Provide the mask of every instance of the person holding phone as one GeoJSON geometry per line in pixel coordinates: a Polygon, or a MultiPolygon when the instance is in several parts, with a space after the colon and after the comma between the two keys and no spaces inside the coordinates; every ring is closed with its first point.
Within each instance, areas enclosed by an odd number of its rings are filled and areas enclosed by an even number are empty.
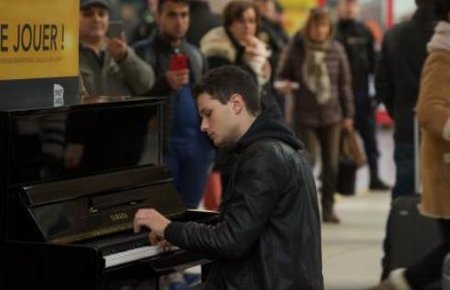
{"type": "Polygon", "coordinates": [[[222,14],[223,22],[223,26],[217,27],[209,31],[200,41],[200,47],[201,51],[206,57],[210,69],[219,67],[225,65],[236,65],[251,73],[257,83],[261,93],[261,102],[263,109],[269,111],[271,116],[277,118],[281,118],[281,110],[273,94],[270,81],[272,73],[272,68],[269,61],[271,53],[266,44],[257,37],[257,32],[259,28],[260,18],[260,13],[256,4],[252,1],[240,0],[232,0],[225,7],[222,14]]]}
{"type": "MultiPolygon", "coordinates": [[[[153,88],[146,93],[151,96],[163,96],[167,99],[164,112],[163,147],[164,161],[173,174],[176,190],[188,208],[197,208],[202,198],[209,170],[213,160],[215,150],[205,134],[200,131],[200,120],[196,109],[196,105],[191,93],[192,86],[201,79],[206,70],[204,58],[196,47],[185,40],[190,18],[189,0],[159,0],[156,13],[157,31],[147,39],[139,42],[134,45],[136,52],[155,69],[156,77],[156,82],[153,88]]],[[[170,289],[187,289],[187,281],[171,276],[170,289]]]]}
{"type": "Polygon", "coordinates": [[[187,207],[196,209],[202,197],[208,171],[213,159],[214,150],[206,135],[199,128],[200,121],[196,108],[195,102],[191,94],[191,88],[202,77],[206,70],[204,58],[197,48],[184,40],[189,26],[189,0],[159,0],[156,15],[158,26],[156,33],[149,38],[134,45],[137,54],[154,67],[156,75],[156,82],[154,87],[146,93],[152,96],[163,96],[167,98],[164,126],[164,157],[166,164],[173,173],[176,188],[187,207]]]}
{"type": "MultiPolygon", "coordinates": [[[[155,79],[152,67],[137,56],[127,44],[120,25],[113,28],[115,33],[114,37],[108,37],[110,3],[106,0],[81,0],[80,5],[79,36],[80,40],[79,53],[80,82],[85,92],[82,102],[97,102],[112,99],[121,99],[125,97],[140,95],[146,92],[153,86],[155,79]]],[[[99,146],[98,134],[89,134],[93,129],[93,123],[98,124],[98,117],[85,115],[76,117],[70,113],[67,126],[67,143],[64,154],[64,161],[66,170],[91,170],[108,162],[106,156],[102,163],[98,161],[99,156],[92,155],[92,146],[99,146]],[[77,130],[69,128],[78,128],[77,130]]],[[[134,146],[142,145],[143,140],[131,140],[127,140],[130,145],[127,152],[121,151],[129,159],[127,163],[137,162],[131,157],[135,155],[138,150],[134,146]]],[[[144,121],[137,116],[133,116],[140,127],[144,121]]],[[[110,126],[118,121],[111,117],[111,122],[105,122],[110,126]]]]}
{"type": "Polygon", "coordinates": [[[136,55],[132,49],[128,46],[122,29],[120,23],[114,23],[110,26],[109,15],[110,3],[106,0],[81,0],[80,5],[80,73],[85,87],[90,97],[103,95],[112,96],[126,96],[139,95],[145,93],[153,86],[155,79],[153,69],[145,62],[136,55]],[[108,35],[108,28],[113,33],[110,38],[108,35]]]}

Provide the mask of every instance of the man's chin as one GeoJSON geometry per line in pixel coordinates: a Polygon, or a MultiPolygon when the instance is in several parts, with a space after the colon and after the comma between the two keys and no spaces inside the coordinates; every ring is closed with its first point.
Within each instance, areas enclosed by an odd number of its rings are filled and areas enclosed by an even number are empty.
{"type": "Polygon", "coordinates": [[[186,33],[175,33],[171,35],[170,34],[169,39],[172,41],[176,41],[184,38],[186,33]]]}
{"type": "Polygon", "coordinates": [[[232,146],[233,144],[232,142],[220,141],[213,141],[214,145],[219,148],[224,148],[232,146]]]}

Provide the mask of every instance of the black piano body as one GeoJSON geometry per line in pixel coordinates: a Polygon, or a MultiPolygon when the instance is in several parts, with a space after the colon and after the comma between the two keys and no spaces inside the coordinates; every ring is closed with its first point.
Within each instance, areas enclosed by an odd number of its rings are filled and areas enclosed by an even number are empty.
{"type": "MultiPolygon", "coordinates": [[[[214,212],[187,210],[175,191],[170,173],[162,164],[162,101],[156,98],[103,104],[86,105],[68,108],[0,113],[0,123],[3,139],[0,146],[5,161],[0,170],[2,187],[0,211],[1,233],[0,254],[1,288],[10,290],[21,289],[60,289],[75,290],[120,289],[121,285],[143,281],[152,289],[158,289],[160,276],[197,265],[201,265],[210,262],[203,257],[174,247],[166,249],[148,245],[148,232],[133,233],[133,218],[137,209],[153,207],[173,220],[213,223],[216,216],[214,212]],[[32,134],[22,127],[27,124],[34,128],[37,123],[50,119],[64,120],[64,138],[69,139],[68,135],[73,134],[75,140],[98,139],[107,139],[102,146],[95,142],[93,149],[85,145],[84,150],[93,150],[84,167],[66,169],[63,151],[50,158],[43,153],[43,141],[37,146],[32,134]],[[129,159],[114,155],[137,147],[143,151],[129,159]],[[90,126],[92,122],[104,122],[100,127],[90,126]],[[119,138],[126,138],[128,142],[140,143],[131,146],[119,138]],[[115,141],[119,144],[117,148],[109,148],[115,141]],[[85,130],[90,133],[83,137],[85,130]]],[[[46,140],[41,136],[46,132],[38,131],[39,140],[46,140]]],[[[70,141],[63,140],[64,147],[70,141]]]]}

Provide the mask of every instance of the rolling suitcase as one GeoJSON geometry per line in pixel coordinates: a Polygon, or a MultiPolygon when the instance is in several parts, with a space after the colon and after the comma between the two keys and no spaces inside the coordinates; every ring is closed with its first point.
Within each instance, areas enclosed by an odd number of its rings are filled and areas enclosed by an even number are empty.
{"type": "Polygon", "coordinates": [[[450,253],[449,253],[444,260],[443,266],[442,285],[442,290],[450,290],[450,253]]]}
{"type": "Polygon", "coordinates": [[[416,192],[412,195],[397,198],[393,203],[389,214],[388,225],[388,245],[389,267],[392,270],[398,268],[404,268],[414,263],[424,256],[426,252],[440,243],[441,238],[437,220],[421,215],[418,209],[418,205],[421,197],[420,193],[419,170],[420,166],[419,161],[419,128],[417,120],[414,120],[415,147],[415,156],[416,166],[415,175],[416,179],[415,184],[416,192]]]}
{"type": "Polygon", "coordinates": [[[398,198],[394,201],[390,212],[389,223],[390,243],[389,247],[390,257],[390,269],[404,268],[413,264],[425,255],[427,251],[433,248],[439,244],[441,239],[437,221],[438,220],[422,216],[418,210],[418,205],[420,202],[420,195],[412,195],[398,198]]]}

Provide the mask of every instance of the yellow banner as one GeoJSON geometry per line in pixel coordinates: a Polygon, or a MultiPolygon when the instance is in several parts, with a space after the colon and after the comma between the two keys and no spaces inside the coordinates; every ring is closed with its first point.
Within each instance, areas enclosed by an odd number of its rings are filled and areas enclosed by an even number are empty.
{"type": "Polygon", "coordinates": [[[280,2],[285,9],[284,25],[289,34],[291,35],[293,34],[303,27],[309,12],[309,9],[317,5],[317,0],[281,0],[280,2]]]}
{"type": "Polygon", "coordinates": [[[13,1],[0,1],[0,80],[8,80],[65,77],[78,76],[78,70],[79,0],[17,0],[13,1]]]}

